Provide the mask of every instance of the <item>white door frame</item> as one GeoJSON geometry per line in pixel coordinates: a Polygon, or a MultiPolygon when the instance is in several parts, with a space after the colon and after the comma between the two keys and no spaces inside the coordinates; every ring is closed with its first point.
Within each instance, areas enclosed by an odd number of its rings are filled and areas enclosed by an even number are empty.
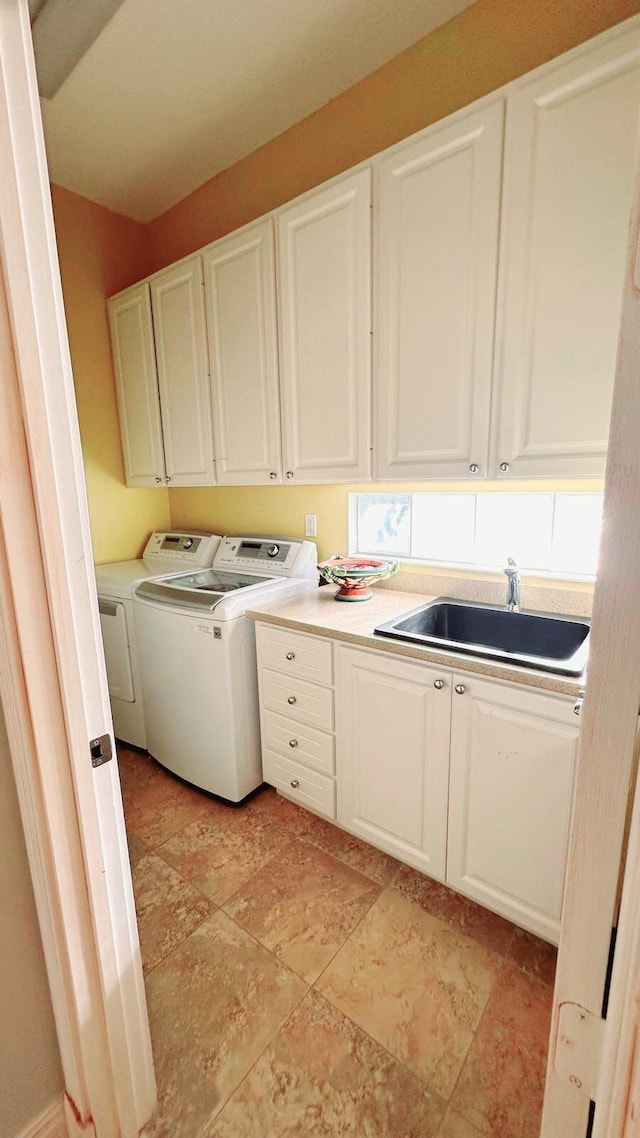
{"type": "MultiPolygon", "coordinates": [[[[541,1138],[585,1138],[591,1096],[595,1100],[594,1135],[618,1137],[623,1131],[609,1128],[614,1101],[620,1107],[620,1077],[628,1089],[631,1067],[614,1072],[610,1062],[615,1052],[623,1064],[624,1050],[617,1050],[623,1026],[619,1016],[632,992],[629,962],[636,950],[633,927],[625,920],[618,928],[608,1015],[600,1033],[604,1039],[604,1062],[590,1056],[600,1074],[597,1087],[580,1086],[566,1064],[567,1034],[558,1031],[562,1006],[571,1003],[586,1011],[589,1023],[601,1019],[609,962],[612,928],[617,921],[622,860],[634,772],[634,757],[640,700],[640,147],[631,219],[605,488],[604,531],[594,600],[587,687],[584,704],[556,984],[541,1138]]],[[[626,910],[638,912],[639,805],[636,801],[632,821],[633,839],[623,887],[626,910]]],[[[573,1040],[577,1061],[584,1045],[573,1040]]]]}
{"type": "Polygon", "coordinates": [[[82,459],[26,0],[0,0],[0,481],[0,697],[4,706],[62,1058],[69,1135],[93,1133],[99,1138],[135,1138],[155,1105],[155,1087],[138,939],[116,760],[93,768],[88,740],[107,734],[113,739],[96,596],[82,459]]]}

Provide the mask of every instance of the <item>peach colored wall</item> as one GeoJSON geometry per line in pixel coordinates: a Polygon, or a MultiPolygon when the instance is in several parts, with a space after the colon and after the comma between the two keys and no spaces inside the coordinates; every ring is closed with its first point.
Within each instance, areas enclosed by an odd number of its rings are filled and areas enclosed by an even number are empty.
{"type": "Polygon", "coordinates": [[[52,190],[57,240],[83,450],[95,560],[99,562],[137,558],[148,533],[155,528],[166,528],[170,525],[168,495],[166,489],[132,489],[125,486],[112,361],[105,298],[145,276],[149,272],[148,228],[55,185],[52,190]]]}
{"type": "Polygon", "coordinates": [[[422,39],[368,77],[237,164],[218,175],[149,224],[153,269],[162,267],[277,206],[632,15],[640,11],[640,0],[479,0],[453,20],[422,39]]]}

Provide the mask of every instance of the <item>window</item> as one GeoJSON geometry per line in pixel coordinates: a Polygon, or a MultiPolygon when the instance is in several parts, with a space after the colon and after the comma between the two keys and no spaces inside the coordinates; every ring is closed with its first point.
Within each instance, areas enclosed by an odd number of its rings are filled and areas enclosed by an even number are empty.
{"type": "Polygon", "coordinates": [[[602,495],[593,493],[361,493],[349,495],[349,548],[351,553],[391,555],[407,560],[468,568],[496,569],[503,566],[508,556],[514,557],[521,568],[532,573],[576,577],[594,577],[596,572],[601,525],[602,495]]]}

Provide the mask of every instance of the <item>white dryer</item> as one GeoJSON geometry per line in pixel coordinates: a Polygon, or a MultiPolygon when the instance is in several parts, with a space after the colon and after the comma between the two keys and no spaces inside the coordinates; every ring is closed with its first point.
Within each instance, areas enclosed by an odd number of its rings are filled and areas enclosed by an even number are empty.
{"type": "Polygon", "coordinates": [[[159,763],[192,784],[236,803],[262,783],[262,776],[254,622],[244,615],[248,607],[318,586],[316,545],[308,541],[227,536],[221,540],[211,569],[143,582],[135,590],[134,609],[146,720],[148,751],[159,763]]]}
{"type": "Polygon", "coordinates": [[[211,565],[220,540],[216,535],[174,531],[153,533],[147,542],[142,559],[100,565],[95,567],[100,617],[115,737],[145,750],[147,745],[139,665],[132,608],[134,588],[148,578],[211,565]]]}

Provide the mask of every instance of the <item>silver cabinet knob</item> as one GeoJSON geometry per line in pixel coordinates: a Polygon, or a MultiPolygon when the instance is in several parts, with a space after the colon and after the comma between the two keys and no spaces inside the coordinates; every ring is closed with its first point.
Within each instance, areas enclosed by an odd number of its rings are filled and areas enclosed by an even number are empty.
{"type": "Polygon", "coordinates": [[[499,468],[502,473],[507,473],[510,469],[510,464],[507,462],[501,462],[499,468]]]}
{"type": "Polygon", "coordinates": [[[290,651],[286,653],[286,658],[289,662],[295,659],[295,653],[291,651],[290,651]]]}
{"type": "Polygon", "coordinates": [[[293,706],[296,702],[296,697],[294,696],[289,696],[287,700],[288,704],[293,706]]]}
{"type": "Polygon", "coordinates": [[[287,471],[286,474],[286,478],[289,479],[293,479],[294,475],[294,472],[292,471],[287,471]]]}
{"type": "Polygon", "coordinates": [[[290,783],[290,786],[295,789],[297,789],[298,788],[300,784],[298,779],[292,779],[290,783]]]}
{"type": "Polygon", "coordinates": [[[277,474],[275,471],[271,471],[269,474],[269,476],[271,480],[275,480],[277,478],[277,474]]]}
{"type": "Polygon", "coordinates": [[[171,480],[171,476],[166,476],[165,481],[165,483],[169,484],[171,480]]]}
{"type": "Polygon", "coordinates": [[[574,714],[577,716],[581,715],[584,699],[585,693],[584,689],[580,689],[578,692],[576,701],[573,707],[574,714]]]}
{"type": "Polygon", "coordinates": [[[436,679],[433,684],[434,688],[438,690],[439,690],[443,689],[445,685],[443,680],[441,679],[436,679]]]}
{"type": "Polygon", "coordinates": [[[163,480],[161,477],[157,476],[154,478],[154,482],[157,484],[161,484],[163,480]]]}
{"type": "Polygon", "coordinates": [[[296,738],[289,740],[289,744],[290,748],[294,749],[298,746],[298,742],[296,738]]]}
{"type": "Polygon", "coordinates": [[[466,690],[465,685],[463,684],[456,684],[455,687],[455,692],[460,695],[464,694],[466,690]]]}
{"type": "Polygon", "coordinates": [[[469,472],[473,475],[477,474],[479,471],[479,466],[478,464],[474,462],[469,465],[469,472]]]}

